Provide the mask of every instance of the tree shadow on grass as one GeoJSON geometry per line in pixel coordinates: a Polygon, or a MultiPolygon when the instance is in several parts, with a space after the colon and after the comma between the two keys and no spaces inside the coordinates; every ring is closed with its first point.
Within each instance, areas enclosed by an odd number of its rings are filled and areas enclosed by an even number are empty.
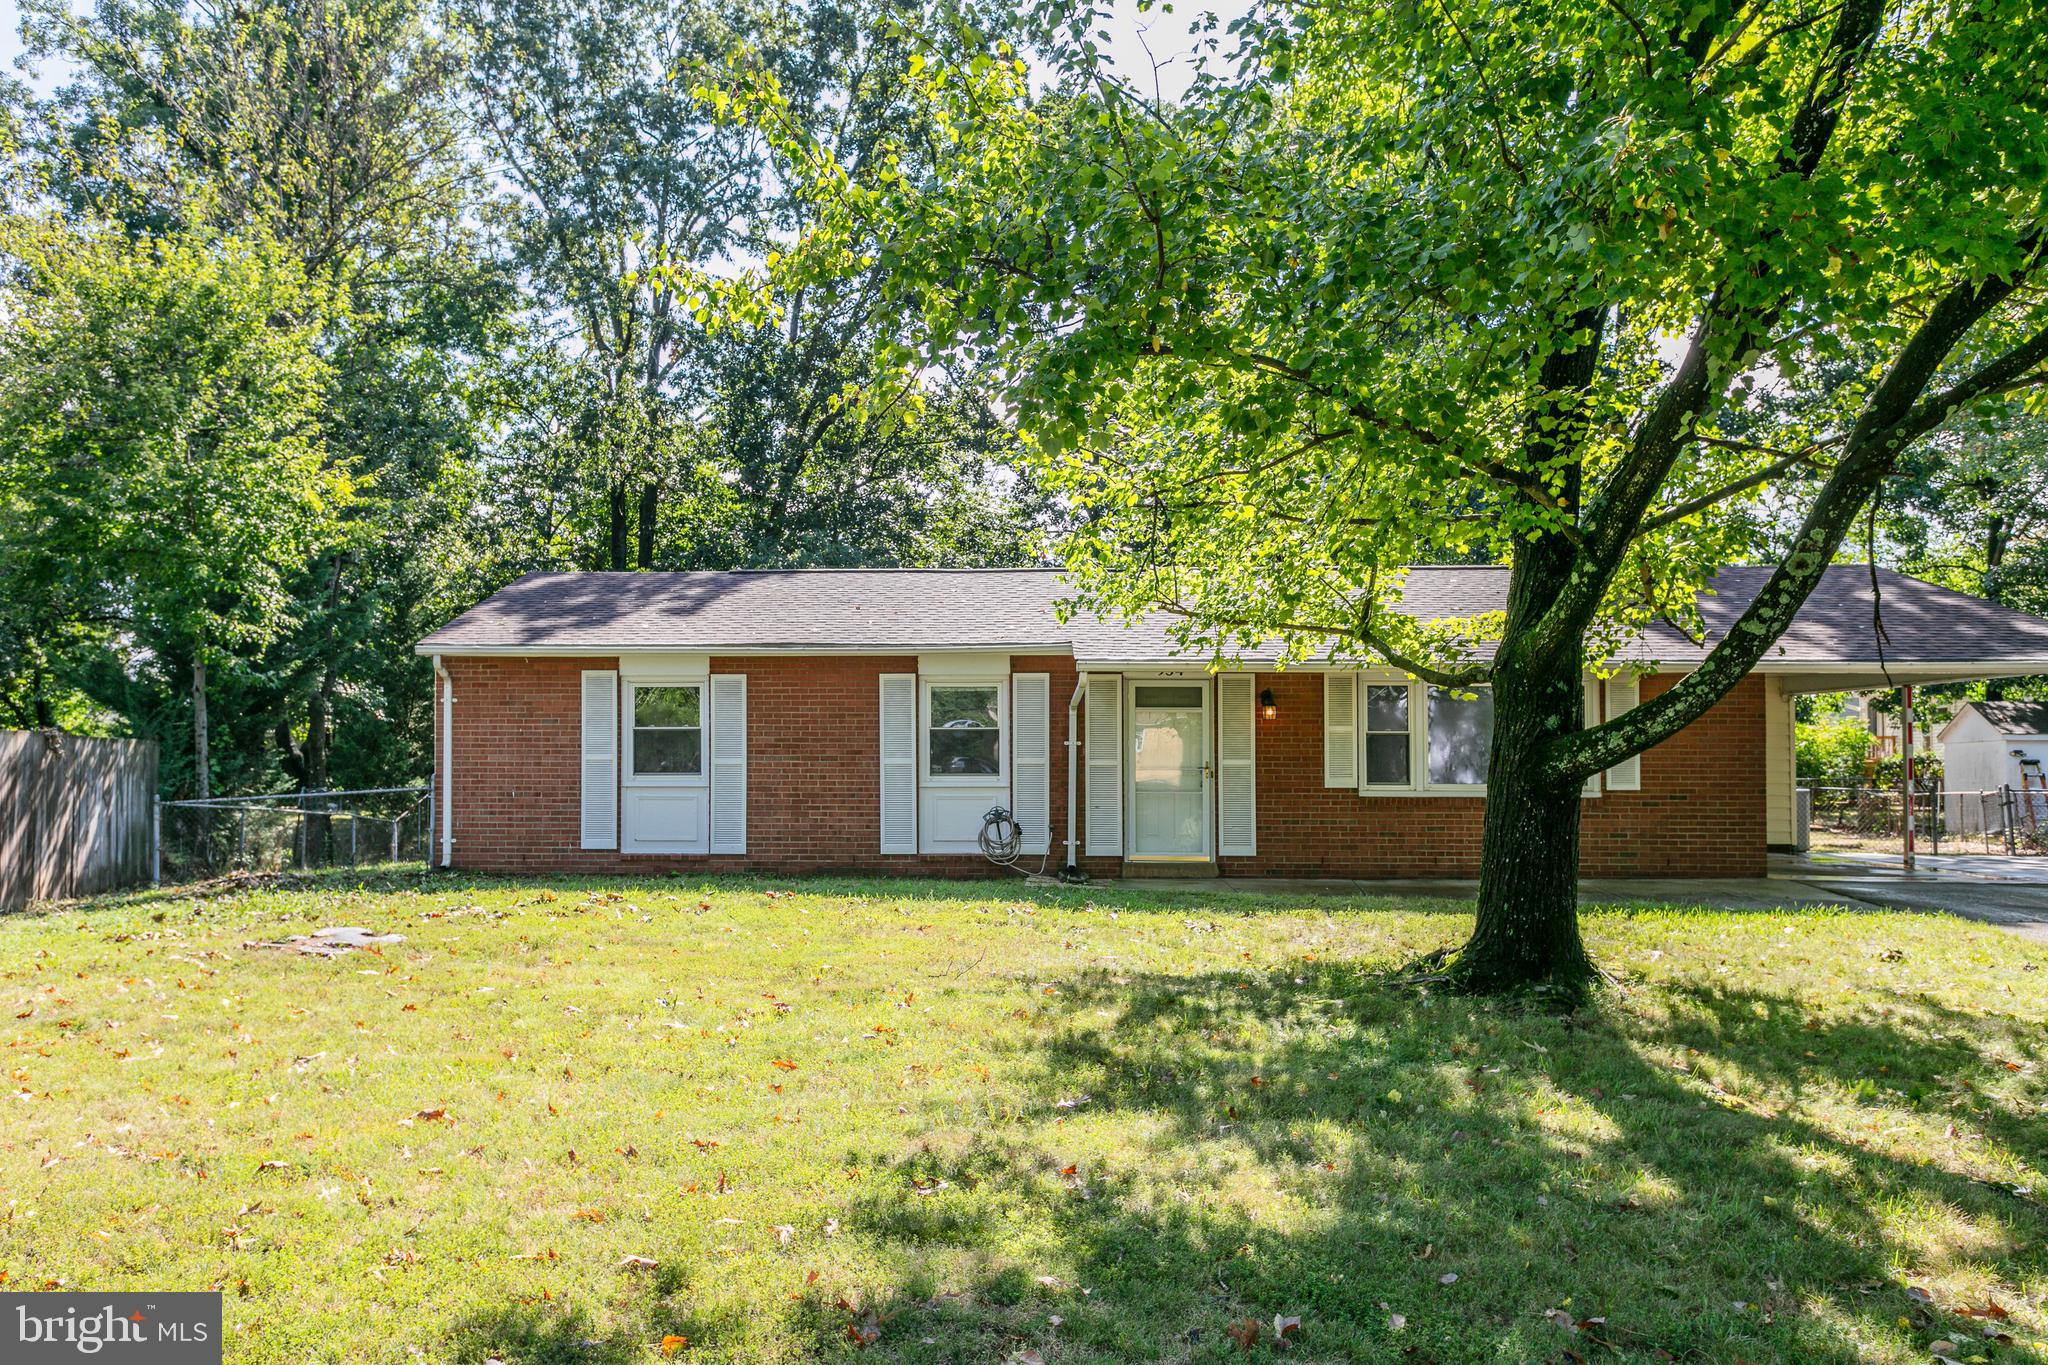
{"type": "Polygon", "coordinates": [[[632,1280],[603,1315],[604,1326],[587,1306],[563,1298],[531,1296],[471,1313],[457,1320],[444,1337],[446,1357],[457,1365],[483,1365],[493,1360],[512,1365],[635,1365],[661,1353],[664,1339],[677,1339],[674,1354],[679,1355],[690,1346],[740,1339],[746,1335],[745,1311],[733,1305],[708,1309],[694,1303],[688,1270],[667,1262],[652,1272],[632,1280]]]}
{"type": "MultiPolygon", "coordinates": [[[[1931,1031],[1872,1020],[1808,1030],[1796,999],[1757,992],[1664,987],[1675,1007],[1656,1018],[1621,1002],[1573,1019],[1511,1014],[1405,990],[1345,965],[1317,964],[1292,973],[1084,977],[1064,984],[1036,1024],[1033,1112],[984,1130],[934,1133],[871,1181],[839,1217],[899,1274],[892,1291],[856,1305],[887,1324],[869,1353],[902,1360],[1000,1360],[1027,1345],[1048,1360],[1242,1359],[1231,1324],[1299,1314],[1298,1358],[1453,1362],[1567,1359],[1856,1362],[1880,1352],[1923,1358],[1928,1340],[1975,1337],[1978,1325],[1945,1311],[1994,1301],[2019,1309],[2010,1287],[2040,1280],[2048,1222],[2037,1196],[1972,1176],[1966,1155],[1928,1159],[1876,1132],[1917,1101],[1881,1092],[1864,1120],[1855,1083],[1874,1065],[1914,1085],[1934,1075],[1979,1096],[2010,1083],[2006,1054],[2028,1041],[2019,1022],[1942,1013],[1931,1031]],[[1907,1293],[1906,1271],[1924,1270],[1978,1299],[1932,1307],[1907,1293]],[[1804,1095],[1839,1103],[1822,1117],[1784,1113],[1804,1095]]],[[[2006,1100],[1970,1118],[2029,1164],[2043,1144],[2006,1100]]],[[[816,1350],[827,1352],[847,1321],[817,1305],[816,1350]]],[[[2022,1344],[1991,1348],[1998,1362],[2042,1359],[2022,1344]]]]}

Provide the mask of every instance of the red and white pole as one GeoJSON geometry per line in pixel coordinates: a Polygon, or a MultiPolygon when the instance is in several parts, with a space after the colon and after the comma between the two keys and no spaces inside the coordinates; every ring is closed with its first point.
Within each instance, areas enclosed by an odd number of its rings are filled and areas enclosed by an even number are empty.
{"type": "Polygon", "coordinates": [[[1903,796],[1904,824],[1903,865],[1907,871],[1913,870],[1915,861],[1914,777],[1914,688],[1908,684],[1903,690],[1903,716],[1902,737],[1904,755],[1903,770],[1904,792],[1903,796]]]}

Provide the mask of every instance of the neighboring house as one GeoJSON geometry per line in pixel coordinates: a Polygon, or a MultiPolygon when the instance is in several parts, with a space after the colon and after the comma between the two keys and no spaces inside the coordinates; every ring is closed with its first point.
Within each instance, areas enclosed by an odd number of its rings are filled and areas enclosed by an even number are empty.
{"type": "MultiPolygon", "coordinates": [[[[1000,805],[1023,825],[1026,868],[1075,861],[1093,876],[1169,871],[1344,877],[1474,876],[1477,867],[1490,725],[1489,695],[1458,697],[1379,666],[1274,666],[1271,654],[1217,668],[1174,647],[1163,616],[1128,625],[1080,613],[1061,620],[1062,579],[1050,570],[818,571],[536,574],[520,579],[416,646],[437,662],[439,861],[472,871],[620,873],[843,870],[962,874],[990,869],[976,846],[985,813],[1000,805]]],[[[1867,568],[1832,570],[1753,675],[1681,735],[1587,784],[1581,864],[1588,875],[1758,875],[1769,848],[1793,844],[1793,695],[2048,671],[2048,622],[1892,573],[1882,574],[1884,641],[1876,639],[1867,568]]],[[[1703,644],[1658,624],[1616,661],[1626,671],[1588,690],[1589,721],[1615,715],[1692,669],[1766,579],[1767,569],[1730,568],[1701,601],[1710,636],[1703,644]]],[[[1466,618],[1504,607],[1508,571],[1489,567],[1427,567],[1407,574],[1403,610],[1423,619],[1466,618]]]]}
{"type": "MultiPolygon", "coordinates": [[[[1872,761],[1899,756],[1901,752],[1903,717],[1896,711],[1880,709],[1873,705],[1874,693],[1848,693],[1832,715],[1858,722],[1873,736],[1869,754],[1872,761]]],[[[1916,703],[1914,738],[1915,753],[1937,757],[1936,732],[1944,719],[1927,702],[1916,703]]]]}

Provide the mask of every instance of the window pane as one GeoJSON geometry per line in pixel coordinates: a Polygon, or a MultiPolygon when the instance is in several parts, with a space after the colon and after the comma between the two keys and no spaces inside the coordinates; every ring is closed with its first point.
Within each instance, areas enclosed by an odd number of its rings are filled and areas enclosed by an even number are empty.
{"type": "Polygon", "coordinates": [[[930,689],[930,725],[934,730],[982,727],[993,729],[998,725],[998,688],[992,687],[934,687],[930,689]]]}
{"type": "Polygon", "coordinates": [[[1485,782],[1488,767],[1493,710],[1491,691],[1481,690],[1469,699],[1461,699],[1444,690],[1431,687],[1428,700],[1428,773],[1431,784],[1476,785],[1485,782]]]}
{"type": "Polygon", "coordinates": [[[1376,685],[1367,687],[1366,727],[1369,732],[1406,734],[1409,729],[1408,710],[1410,689],[1405,685],[1376,685]]]}
{"type": "Polygon", "coordinates": [[[1410,782],[1410,760],[1409,739],[1406,734],[1376,734],[1367,736],[1367,785],[1384,786],[1408,786],[1410,782]]]}
{"type": "Polygon", "coordinates": [[[638,774],[699,774],[701,770],[701,729],[645,729],[635,728],[633,750],[634,772],[638,774]]]}
{"type": "Polygon", "coordinates": [[[694,727],[700,725],[700,690],[693,686],[679,687],[640,687],[635,689],[634,718],[636,726],[683,726],[694,727]]]}
{"type": "Polygon", "coordinates": [[[988,728],[963,727],[935,728],[930,733],[930,771],[932,775],[959,776],[982,775],[998,775],[1000,771],[999,754],[1000,731],[988,728]]]}
{"type": "Polygon", "coordinates": [[[1199,686],[1169,686],[1145,685],[1135,687],[1133,704],[1137,707],[1167,709],[1199,709],[1203,703],[1203,689],[1199,686]]]}

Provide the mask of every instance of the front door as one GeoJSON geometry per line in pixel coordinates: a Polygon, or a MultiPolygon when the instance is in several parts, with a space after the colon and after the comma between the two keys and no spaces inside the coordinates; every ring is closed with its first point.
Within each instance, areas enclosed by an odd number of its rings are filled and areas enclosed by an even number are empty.
{"type": "Polygon", "coordinates": [[[1131,684],[1131,766],[1132,856],[1141,859],[1207,859],[1210,855],[1209,812],[1208,681],[1135,681],[1131,684]]]}

